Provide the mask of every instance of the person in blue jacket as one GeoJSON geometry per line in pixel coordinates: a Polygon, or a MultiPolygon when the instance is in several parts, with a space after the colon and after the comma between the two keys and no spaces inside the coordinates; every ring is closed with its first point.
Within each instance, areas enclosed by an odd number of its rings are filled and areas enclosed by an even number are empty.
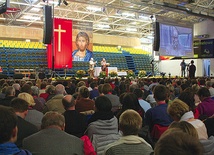
{"type": "Polygon", "coordinates": [[[85,32],[79,32],[76,37],[76,45],[78,49],[73,51],[72,56],[72,60],[75,61],[90,61],[90,59],[91,59],[93,55],[91,51],[87,49],[89,44],[89,37],[87,33],[85,32]]]}

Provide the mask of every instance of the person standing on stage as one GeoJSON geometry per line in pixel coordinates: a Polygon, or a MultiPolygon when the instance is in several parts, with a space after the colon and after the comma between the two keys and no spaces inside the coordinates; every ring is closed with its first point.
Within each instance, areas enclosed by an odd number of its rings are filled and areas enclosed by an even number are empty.
{"type": "Polygon", "coordinates": [[[185,73],[186,65],[184,58],[183,60],[180,64],[181,68],[181,77],[185,77],[185,73]]]}
{"type": "Polygon", "coordinates": [[[101,67],[102,71],[106,71],[107,65],[105,58],[103,58],[101,62],[101,67]]]}
{"type": "Polygon", "coordinates": [[[154,62],[155,64],[154,59],[150,62],[152,69],[152,76],[154,76],[154,62]]]}
{"type": "Polygon", "coordinates": [[[195,78],[196,65],[195,67],[194,62],[195,61],[191,60],[191,65],[189,67],[189,75],[190,79],[195,78]]]}
{"type": "Polygon", "coordinates": [[[94,67],[97,62],[94,62],[94,59],[92,57],[89,62],[89,71],[90,77],[94,77],[94,67]]]}

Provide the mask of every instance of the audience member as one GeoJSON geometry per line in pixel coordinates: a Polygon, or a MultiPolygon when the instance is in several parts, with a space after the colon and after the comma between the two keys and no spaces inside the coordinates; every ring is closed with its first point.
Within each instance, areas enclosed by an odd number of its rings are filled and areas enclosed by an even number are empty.
{"type": "Polygon", "coordinates": [[[51,85],[47,85],[46,88],[45,93],[42,93],[38,96],[43,98],[47,101],[53,97],[54,95],[55,97],[55,86],[51,85]]]}
{"type": "Polygon", "coordinates": [[[131,92],[127,93],[124,93],[123,96],[122,94],[120,99],[122,104],[122,109],[120,109],[120,111],[116,114],[118,115],[116,115],[119,120],[120,115],[126,110],[128,109],[132,109],[139,113],[142,118],[144,118],[144,115],[145,113],[143,109],[140,105],[137,97],[134,93],[130,93],[131,92]]]}
{"type": "Polygon", "coordinates": [[[214,97],[214,88],[212,87],[213,83],[214,82],[208,81],[206,83],[206,87],[207,87],[210,93],[210,96],[213,97],[214,97]]]}
{"type": "Polygon", "coordinates": [[[86,116],[82,114],[81,114],[75,110],[75,106],[76,102],[73,96],[71,95],[65,95],[63,99],[62,100],[63,105],[66,111],[64,112],[65,122],[65,132],[66,132],[72,135],[79,137],[79,138],[83,136],[86,129],[86,116]]]}
{"type": "Polygon", "coordinates": [[[130,155],[139,155],[143,154],[146,155],[150,155],[151,152],[153,152],[152,147],[143,139],[138,136],[138,133],[142,126],[142,120],[141,116],[135,111],[133,110],[127,110],[121,114],[119,122],[119,128],[122,133],[123,136],[117,141],[113,143],[108,145],[106,149],[104,154],[107,155],[125,155],[123,154],[130,155]]]}
{"type": "Polygon", "coordinates": [[[28,112],[25,118],[25,120],[31,123],[37,127],[39,130],[41,127],[41,122],[43,115],[43,113],[38,111],[32,107],[36,106],[35,105],[34,99],[33,99],[32,95],[31,95],[27,93],[20,93],[18,96],[18,98],[20,98],[24,100],[28,103],[28,112]]]}
{"type": "Polygon", "coordinates": [[[88,122],[88,127],[86,131],[86,133],[89,137],[91,140],[97,154],[100,155],[103,153],[106,146],[106,145],[111,143],[118,139],[119,139],[118,128],[118,121],[116,117],[114,116],[112,110],[111,112],[112,106],[111,101],[105,96],[98,96],[95,102],[95,112],[91,117],[88,122]]]}
{"type": "Polygon", "coordinates": [[[202,117],[204,117],[204,118],[212,116],[214,113],[214,100],[212,99],[211,99],[209,90],[205,87],[201,87],[197,93],[201,102],[197,107],[198,110],[200,115],[200,118],[203,119],[202,117]]]}
{"type": "Polygon", "coordinates": [[[15,91],[14,87],[10,86],[8,86],[5,91],[5,98],[4,98],[0,100],[0,105],[9,106],[10,106],[11,102],[12,99],[15,98],[15,91]]]}
{"type": "Polygon", "coordinates": [[[197,108],[196,110],[194,95],[194,93],[191,88],[189,89],[188,89],[184,91],[179,95],[178,99],[179,99],[185,103],[189,106],[189,110],[191,110],[193,112],[195,120],[196,119],[200,118],[199,117],[199,112],[197,108]]]}
{"type": "Polygon", "coordinates": [[[161,137],[158,141],[155,146],[154,153],[154,155],[203,155],[203,148],[198,139],[186,133],[179,129],[168,129],[161,137]]]}
{"type": "Polygon", "coordinates": [[[165,86],[163,85],[156,85],[154,89],[154,97],[158,105],[155,107],[148,110],[147,111],[145,114],[145,124],[149,126],[150,133],[152,131],[155,124],[166,127],[170,125],[172,121],[172,118],[168,115],[167,110],[167,105],[165,101],[167,96],[167,91],[165,86]]]}
{"type": "Polygon", "coordinates": [[[15,91],[15,96],[17,97],[20,92],[21,94],[20,88],[21,90],[20,84],[19,83],[15,83],[11,86],[14,87],[15,91]]]}
{"type": "Polygon", "coordinates": [[[94,101],[90,99],[89,98],[89,91],[87,87],[86,86],[82,86],[80,87],[78,93],[79,91],[78,99],[76,101],[76,110],[79,112],[83,112],[87,111],[94,110],[94,101]]]}
{"type": "Polygon", "coordinates": [[[32,94],[31,86],[29,84],[25,83],[21,88],[21,92],[25,92],[31,94],[32,94]]]}
{"type": "MultiPolygon", "coordinates": [[[[182,122],[173,122],[170,126],[169,128],[171,129],[172,128],[176,128],[180,129],[184,132],[198,139],[198,135],[197,131],[193,125],[185,121],[180,121],[182,122]]],[[[214,153],[214,137],[212,136],[207,140],[200,140],[200,142],[203,146],[204,150],[204,153],[202,154],[207,155],[213,155],[214,153]]]]}
{"type": "Polygon", "coordinates": [[[199,139],[208,139],[207,130],[203,122],[198,119],[194,119],[194,117],[193,112],[189,110],[189,106],[185,103],[179,99],[175,99],[169,106],[167,110],[170,115],[174,120],[175,121],[186,121],[193,125],[196,129],[197,130],[199,139]]]}
{"type": "Polygon", "coordinates": [[[65,93],[65,89],[63,85],[61,84],[57,84],[55,88],[55,96],[51,98],[51,99],[47,101],[44,108],[43,113],[45,113],[49,111],[53,111],[61,113],[61,114],[65,112],[65,110],[62,103],[62,100],[66,92],[65,93]]]}
{"type": "Polygon", "coordinates": [[[100,95],[99,94],[97,83],[98,82],[93,82],[89,84],[91,85],[89,86],[93,89],[90,91],[90,99],[92,99],[100,95]]]}
{"type": "Polygon", "coordinates": [[[28,104],[25,100],[18,98],[14,98],[11,102],[11,106],[14,110],[16,114],[18,117],[17,128],[18,126],[18,131],[16,145],[20,148],[22,148],[22,143],[23,139],[37,132],[38,132],[38,130],[36,126],[25,120],[25,118],[28,112],[28,104]]]}
{"type": "Polygon", "coordinates": [[[113,95],[112,92],[112,88],[110,84],[108,83],[106,83],[103,85],[102,92],[108,99],[109,97],[110,102],[111,100],[112,108],[113,113],[114,112],[118,111],[118,110],[121,106],[120,102],[119,101],[119,97],[117,95],[113,95]]]}
{"type": "Polygon", "coordinates": [[[8,107],[2,106],[0,106],[0,143],[0,154],[3,155],[31,155],[31,153],[29,151],[25,150],[21,150],[13,143],[15,143],[17,139],[17,135],[18,131],[17,124],[18,119],[13,109],[8,107]]]}
{"type": "Polygon", "coordinates": [[[38,96],[39,92],[39,88],[37,86],[33,86],[31,87],[32,93],[32,95],[34,99],[35,105],[34,104],[33,108],[41,112],[43,111],[44,107],[44,106],[46,102],[44,98],[38,96]]]}
{"type": "Polygon", "coordinates": [[[142,99],[143,95],[143,91],[142,90],[138,88],[139,89],[135,89],[134,92],[134,93],[138,98],[138,100],[140,105],[144,110],[145,112],[152,107],[151,106],[147,101],[146,101],[142,99]]]}
{"type": "Polygon", "coordinates": [[[78,138],[74,136],[68,134],[64,132],[65,120],[63,116],[57,112],[54,112],[50,111],[52,112],[47,112],[44,116],[42,120],[42,127],[41,125],[42,130],[37,133],[32,135],[28,137],[23,140],[23,148],[27,149],[33,153],[31,154],[44,155],[75,155],[73,154],[80,155],[84,155],[83,144],[83,142],[78,138]]]}

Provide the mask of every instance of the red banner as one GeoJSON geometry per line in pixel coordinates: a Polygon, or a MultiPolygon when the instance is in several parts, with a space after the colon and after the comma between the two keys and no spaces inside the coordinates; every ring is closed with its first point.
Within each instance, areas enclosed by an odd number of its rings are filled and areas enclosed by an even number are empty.
{"type": "Polygon", "coordinates": [[[72,21],[70,20],[55,18],[54,19],[54,33],[53,37],[54,41],[53,45],[52,44],[48,44],[48,64],[48,68],[52,68],[53,59],[54,57],[54,68],[58,68],[56,69],[63,68],[71,68],[72,66],[72,21]],[[52,46],[54,45],[54,51],[52,51],[52,46]]]}

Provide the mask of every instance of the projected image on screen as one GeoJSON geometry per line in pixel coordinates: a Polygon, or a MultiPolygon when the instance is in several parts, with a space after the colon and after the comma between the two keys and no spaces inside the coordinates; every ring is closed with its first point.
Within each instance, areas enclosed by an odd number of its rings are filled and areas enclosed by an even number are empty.
{"type": "Polygon", "coordinates": [[[167,56],[175,56],[179,57],[184,56],[191,57],[193,56],[192,43],[192,28],[187,28],[178,26],[174,26],[170,25],[160,24],[160,47],[159,52],[160,50],[160,55],[167,56]]]}

